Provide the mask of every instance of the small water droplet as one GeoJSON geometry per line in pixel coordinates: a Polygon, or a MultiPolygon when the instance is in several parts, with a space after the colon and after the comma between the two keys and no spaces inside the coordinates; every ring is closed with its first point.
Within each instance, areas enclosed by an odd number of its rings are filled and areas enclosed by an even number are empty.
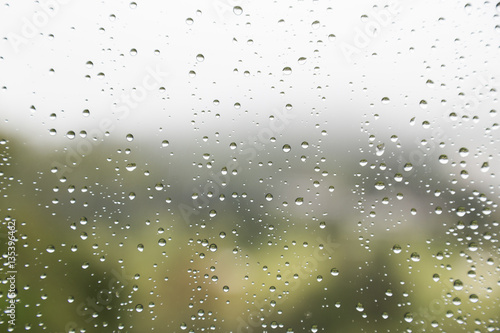
{"type": "Polygon", "coordinates": [[[239,16],[240,15],[244,12],[243,11],[242,7],[238,6],[234,6],[233,8],[233,12],[234,14],[239,16]]]}
{"type": "Polygon", "coordinates": [[[411,260],[415,262],[419,262],[420,260],[420,256],[417,252],[413,252],[410,256],[411,260]]]}
{"type": "Polygon", "coordinates": [[[448,159],[447,155],[441,154],[443,155],[440,155],[438,159],[441,164],[447,164],[449,160],[448,159]]]}
{"type": "Polygon", "coordinates": [[[454,281],[453,286],[455,290],[462,290],[463,288],[463,282],[460,280],[458,279],[454,281]]]}
{"type": "Polygon", "coordinates": [[[392,249],[395,254],[397,254],[401,253],[402,250],[400,245],[399,244],[395,244],[392,249]]]}

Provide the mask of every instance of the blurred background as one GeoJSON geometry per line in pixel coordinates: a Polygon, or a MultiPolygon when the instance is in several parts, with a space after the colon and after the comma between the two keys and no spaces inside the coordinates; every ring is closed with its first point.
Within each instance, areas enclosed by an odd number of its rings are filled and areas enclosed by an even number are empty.
{"type": "Polygon", "coordinates": [[[40,0],[32,2],[4,2],[0,9],[0,193],[2,272],[0,325],[8,331],[59,332],[485,332],[499,331],[500,277],[499,220],[499,135],[498,115],[500,5],[493,2],[439,1],[261,1],[227,0],[161,2],[40,0]],[[17,224],[16,326],[9,325],[7,232],[9,220],[17,224]]]}

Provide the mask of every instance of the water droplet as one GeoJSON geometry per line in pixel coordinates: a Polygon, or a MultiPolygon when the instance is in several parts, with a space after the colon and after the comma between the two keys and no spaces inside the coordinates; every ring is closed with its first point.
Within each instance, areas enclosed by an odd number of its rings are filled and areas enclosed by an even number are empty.
{"type": "Polygon", "coordinates": [[[46,251],[49,253],[54,253],[55,251],[55,247],[53,245],[49,245],[48,247],[47,245],[46,251]]]}
{"type": "Polygon", "coordinates": [[[312,23],[311,25],[313,29],[318,29],[320,26],[320,21],[317,21],[317,20],[313,22],[312,23]]]}
{"type": "Polygon", "coordinates": [[[411,260],[415,262],[419,262],[420,260],[420,256],[417,252],[413,252],[410,256],[411,260]]]}
{"type": "Polygon", "coordinates": [[[303,197],[298,197],[297,199],[296,197],[295,204],[298,205],[302,205],[303,203],[303,199],[304,201],[303,197]]]}
{"type": "Polygon", "coordinates": [[[440,155],[438,159],[441,164],[447,164],[449,160],[448,159],[447,155],[443,155],[445,154],[441,155],[440,155]]]}
{"type": "Polygon", "coordinates": [[[380,144],[376,146],[376,155],[378,156],[382,156],[384,154],[385,150],[385,144],[380,144]]]}
{"type": "Polygon", "coordinates": [[[142,312],[144,308],[142,304],[137,304],[135,308],[136,311],[138,312],[142,312]]]}
{"type": "Polygon", "coordinates": [[[130,171],[130,172],[135,170],[136,168],[136,164],[134,163],[129,163],[128,165],[127,163],[126,170],[129,171],[130,171]]]}
{"type": "Polygon", "coordinates": [[[362,312],[364,311],[364,307],[361,303],[357,303],[356,308],[356,309],[358,312],[362,312]]]}
{"type": "Polygon", "coordinates": [[[167,242],[166,241],[164,238],[160,238],[158,241],[159,246],[163,246],[162,247],[166,245],[167,242]]]}
{"type": "Polygon", "coordinates": [[[291,150],[291,146],[287,144],[285,144],[282,148],[282,150],[286,153],[290,152],[291,150]]]}
{"type": "Polygon", "coordinates": [[[130,53],[131,56],[133,56],[137,55],[137,50],[134,48],[132,48],[129,53],[130,53]]]}
{"type": "Polygon", "coordinates": [[[161,145],[163,149],[164,148],[167,147],[169,145],[169,141],[167,140],[163,140],[161,145]]]}
{"type": "Polygon", "coordinates": [[[419,103],[419,104],[422,109],[426,109],[427,107],[427,101],[423,100],[422,99],[419,103]]]}
{"type": "Polygon", "coordinates": [[[217,213],[216,211],[212,209],[213,210],[210,210],[209,215],[210,217],[214,217],[218,214],[217,213]]]}
{"type": "Polygon", "coordinates": [[[439,274],[435,273],[434,275],[433,273],[433,279],[436,283],[437,282],[441,279],[440,278],[439,274]]]}
{"type": "Polygon", "coordinates": [[[384,182],[380,181],[379,181],[374,184],[376,185],[374,185],[377,190],[381,190],[385,189],[385,185],[384,182]]]}
{"type": "Polygon", "coordinates": [[[74,139],[75,137],[75,132],[73,131],[68,131],[66,135],[68,139],[74,139]]]}
{"type": "Polygon", "coordinates": [[[306,63],[307,59],[308,58],[302,57],[301,56],[298,60],[298,63],[301,64],[301,65],[306,63]]]}
{"type": "Polygon", "coordinates": [[[224,292],[228,292],[229,290],[229,288],[226,284],[224,287],[223,285],[223,290],[224,292]]]}
{"type": "Polygon", "coordinates": [[[141,242],[141,244],[139,244],[138,243],[137,248],[139,252],[143,252],[144,250],[144,246],[141,242]]]}
{"type": "Polygon", "coordinates": [[[410,313],[408,312],[404,314],[404,320],[409,323],[413,321],[413,315],[410,313]]]}
{"type": "Polygon", "coordinates": [[[267,201],[272,201],[273,199],[273,195],[271,193],[267,193],[265,197],[267,201]]]}
{"type": "Polygon", "coordinates": [[[385,104],[389,104],[390,102],[390,101],[389,97],[383,97],[381,100],[382,103],[385,104]]]}
{"type": "Polygon", "coordinates": [[[476,294],[472,294],[469,296],[469,300],[473,303],[475,303],[479,301],[479,299],[477,295],[476,294]]]}
{"type": "Polygon", "coordinates": [[[458,279],[454,281],[453,286],[455,290],[462,290],[463,288],[463,282],[460,280],[458,279]]]}
{"type": "Polygon", "coordinates": [[[478,250],[478,247],[476,243],[472,242],[471,241],[468,245],[468,248],[469,250],[474,252],[478,250]]]}
{"type": "Polygon", "coordinates": [[[466,212],[467,212],[465,207],[458,207],[456,211],[457,216],[461,217],[465,216],[466,212]]]}
{"type": "Polygon", "coordinates": [[[282,71],[285,75],[290,75],[292,73],[292,69],[289,67],[284,67],[282,71]]]}
{"type": "Polygon", "coordinates": [[[325,221],[321,221],[319,225],[320,229],[325,229],[326,225],[326,222],[325,221]]]}
{"type": "Polygon", "coordinates": [[[397,254],[401,253],[402,250],[400,245],[399,244],[395,244],[392,249],[395,254],[397,254]]]}
{"type": "Polygon", "coordinates": [[[217,245],[213,243],[211,245],[210,243],[209,250],[212,252],[216,252],[217,250],[217,245]]]}
{"type": "Polygon", "coordinates": [[[126,140],[130,142],[134,140],[134,136],[131,134],[127,134],[126,136],[126,140]]]}
{"type": "Polygon", "coordinates": [[[204,60],[205,59],[203,54],[199,54],[196,56],[196,60],[199,62],[203,62],[204,60]]]}
{"type": "Polygon", "coordinates": [[[240,15],[244,12],[243,11],[242,7],[238,6],[234,6],[233,8],[233,12],[234,14],[239,16],[240,15]]]}
{"type": "Polygon", "coordinates": [[[332,268],[330,272],[332,276],[338,276],[339,274],[339,270],[336,268],[332,268]]]}

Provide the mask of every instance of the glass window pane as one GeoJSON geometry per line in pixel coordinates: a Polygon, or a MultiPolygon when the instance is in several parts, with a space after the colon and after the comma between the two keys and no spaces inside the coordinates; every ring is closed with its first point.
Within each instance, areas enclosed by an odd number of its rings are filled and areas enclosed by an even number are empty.
{"type": "Polygon", "coordinates": [[[8,331],[61,332],[389,332],[489,332],[499,330],[499,170],[498,79],[500,72],[500,5],[494,2],[430,1],[250,1],[240,0],[113,2],[44,1],[4,3],[0,10],[1,33],[0,52],[0,193],[2,272],[0,325],[8,331]]]}

